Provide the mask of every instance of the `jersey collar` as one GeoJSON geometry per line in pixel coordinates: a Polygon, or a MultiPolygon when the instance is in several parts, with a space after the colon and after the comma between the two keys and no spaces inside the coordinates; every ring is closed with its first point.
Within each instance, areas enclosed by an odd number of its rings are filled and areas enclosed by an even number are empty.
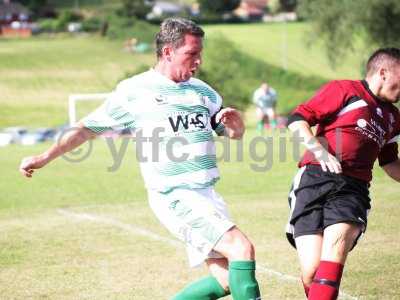
{"type": "Polygon", "coordinates": [[[170,79],[161,73],[159,72],[154,68],[150,68],[149,72],[153,73],[151,74],[153,75],[160,80],[171,85],[179,86],[184,85],[190,84],[189,83],[191,79],[189,79],[186,81],[180,82],[176,82],[170,79]]]}
{"type": "Polygon", "coordinates": [[[370,89],[367,81],[365,80],[361,80],[361,82],[363,86],[368,93],[373,99],[379,103],[387,104],[385,103],[388,103],[384,101],[373,93],[370,89]]]}

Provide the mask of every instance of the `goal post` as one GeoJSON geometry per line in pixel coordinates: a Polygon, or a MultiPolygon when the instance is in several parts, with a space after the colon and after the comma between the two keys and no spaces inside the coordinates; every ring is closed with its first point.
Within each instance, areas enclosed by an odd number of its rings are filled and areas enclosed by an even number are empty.
{"type": "Polygon", "coordinates": [[[73,94],[69,95],[68,101],[68,105],[69,125],[72,127],[77,121],[77,108],[76,106],[78,101],[86,101],[105,100],[109,95],[109,93],[89,93],[87,94],[73,94]]]}

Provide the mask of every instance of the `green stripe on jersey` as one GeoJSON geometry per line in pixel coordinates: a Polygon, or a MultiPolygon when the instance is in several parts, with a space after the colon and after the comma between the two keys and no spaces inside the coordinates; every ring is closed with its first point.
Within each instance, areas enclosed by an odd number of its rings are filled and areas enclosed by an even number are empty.
{"type": "Polygon", "coordinates": [[[194,159],[182,162],[169,162],[160,170],[160,174],[166,176],[173,176],[182,174],[187,173],[191,173],[202,170],[206,170],[216,168],[216,155],[202,155],[204,156],[199,156],[194,159]]]}
{"type": "Polygon", "coordinates": [[[165,96],[174,96],[178,95],[182,96],[187,95],[189,91],[193,91],[202,96],[207,97],[213,104],[217,103],[217,97],[215,92],[209,88],[205,86],[201,86],[189,84],[185,85],[175,86],[157,86],[153,88],[159,93],[165,96]]]}
{"type": "Polygon", "coordinates": [[[99,124],[98,122],[92,120],[88,120],[84,122],[84,126],[92,131],[96,133],[102,133],[109,130],[112,130],[112,127],[108,127],[100,125],[99,124]]]}
{"type": "Polygon", "coordinates": [[[221,178],[219,177],[215,177],[208,181],[203,183],[189,184],[179,184],[170,188],[160,192],[160,193],[164,194],[168,194],[174,190],[179,188],[180,189],[187,189],[191,190],[198,189],[202,189],[210,187],[215,185],[215,183],[221,178]]]}
{"type": "Polygon", "coordinates": [[[211,141],[213,140],[213,136],[212,132],[208,131],[204,132],[205,131],[196,131],[198,132],[185,133],[179,136],[173,137],[164,137],[163,140],[163,145],[166,145],[169,141],[173,141],[175,139],[176,142],[173,143],[186,145],[198,143],[211,141]],[[184,143],[180,143],[181,140],[184,143]]]}
{"type": "Polygon", "coordinates": [[[209,110],[206,106],[198,105],[171,104],[166,107],[162,107],[162,109],[149,112],[142,112],[136,116],[136,120],[147,121],[160,121],[164,120],[167,116],[178,115],[184,113],[188,114],[197,113],[202,113],[206,115],[210,114],[209,110]]]}
{"type": "Polygon", "coordinates": [[[191,85],[193,86],[189,86],[198,93],[202,95],[203,96],[208,97],[211,102],[215,104],[217,103],[217,97],[215,93],[213,91],[206,87],[200,86],[195,86],[191,85]]]}
{"type": "Polygon", "coordinates": [[[114,108],[109,112],[109,116],[117,122],[115,123],[122,125],[126,128],[134,128],[135,122],[133,115],[128,112],[121,107],[122,106],[118,106],[114,108]]]}

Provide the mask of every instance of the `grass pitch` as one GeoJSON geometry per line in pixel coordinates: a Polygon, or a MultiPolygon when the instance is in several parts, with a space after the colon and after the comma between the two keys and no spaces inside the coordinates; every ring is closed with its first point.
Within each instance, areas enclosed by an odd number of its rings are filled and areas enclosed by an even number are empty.
{"type": "MultiPolygon", "coordinates": [[[[147,205],[146,194],[131,144],[116,172],[107,171],[115,163],[105,142],[99,138],[94,144],[90,157],[79,163],[70,163],[60,158],[44,169],[37,172],[32,180],[23,179],[17,172],[20,158],[44,151],[48,144],[26,147],[15,145],[0,149],[0,295],[0,299],[168,299],[188,282],[206,274],[203,268],[192,270],[188,269],[184,250],[157,221],[147,205]]],[[[154,55],[132,55],[122,51],[122,41],[113,42],[95,37],[74,37],[66,37],[0,41],[0,100],[1,114],[0,127],[16,125],[33,126],[53,126],[67,122],[67,98],[70,93],[106,92],[113,88],[118,79],[141,64],[153,64],[154,55]]],[[[255,134],[249,113],[250,126],[245,139],[243,160],[238,162],[234,146],[231,151],[231,161],[219,163],[223,179],[216,186],[229,205],[233,218],[255,243],[259,268],[258,279],[266,299],[304,299],[300,283],[296,281],[299,271],[295,252],[286,241],[283,230],[288,215],[287,194],[297,166],[291,155],[292,148],[287,133],[273,135],[273,153],[265,156],[265,144],[257,144],[258,160],[250,155],[250,143],[255,134]],[[287,143],[286,156],[277,155],[284,139],[287,143]],[[253,171],[254,167],[262,167],[271,166],[263,173],[253,171]]],[[[341,299],[399,299],[398,271],[400,267],[400,248],[398,230],[400,207],[398,199],[399,186],[377,169],[371,190],[373,205],[366,236],[351,254],[345,269],[342,288],[346,295],[341,299]]],[[[238,42],[243,50],[280,67],[281,26],[260,25],[206,26],[207,33],[222,32],[238,42]],[[247,38],[257,34],[261,37],[252,43],[247,38]]],[[[341,69],[333,74],[320,59],[324,56],[318,51],[311,56],[299,43],[289,47],[289,69],[308,75],[310,67],[320,77],[358,76],[341,69]],[[293,56],[305,64],[296,66],[293,56]]],[[[301,41],[302,24],[287,25],[291,41],[301,41]]],[[[346,68],[358,70],[357,63],[349,62],[346,68]]]]}
{"type": "MultiPolygon", "coordinates": [[[[207,273],[203,268],[192,270],[188,269],[184,249],[158,222],[147,205],[146,195],[131,145],[123,160],[121,167],[115,172],[106,171],[114,163],[105,142],[99,139],[94,142],[92,154],[84,161],[74,164],[59,158],[44,169],[37,172],[31,181],[23,178],[16,172],[20,159],[24,156],[40,152],[49,145],[40,145],[31,147],[13,146],[0,149],[1,176],[0,191],[0,299],[168,299],[188,282],[207,273]]],[[[257,160],[249,151],[250,143],[255,134],[251,127],[245,137],[243,161],[236,161],[237,148],[231,146],[231,162],[220,162],[222,177],[216,188],[228,203],[233,218],[255,243],[259,267],[258,277],[265,299],[304,299],[300,283],[296,281],[299,271],[296,254],[286,241],[283,230],[288,215],[287,194],[292,178],[296,171],[295,161],[291,157],[291,145],[285,132],[273,135],[273,155],[268,158],[257,160]],[[251,165],[266,166],[267,159],[274,161],[268,171],[261,173],[254,172],[251,165]],[[286,139],[287,157],[283,160],[278,150],[286,139]]],[[[397,283],[400,255],[397,226],[400,214],[400,205],[398,201],[398,185],[376,169],[372,190],[373,207],[366,236],[351,254],[345,269],[342,288],[345,294],[341,299],[397,299],[400,293],[400,288],[397,283]]],[[[265,144],[258,143],[255,149],[260,158],[265,152],[265,144]]],[[[220,155],[223,148],[218,144],[220,155]]]]}

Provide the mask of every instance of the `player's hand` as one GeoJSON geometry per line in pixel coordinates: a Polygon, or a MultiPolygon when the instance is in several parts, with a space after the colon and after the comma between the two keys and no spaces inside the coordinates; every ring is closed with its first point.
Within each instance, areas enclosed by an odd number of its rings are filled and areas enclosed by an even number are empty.
{"type": "Polygon", "coordinates": [[[224,125],[229,137],[239,139],[243,136],[245,129],[244,123],[242,118],[240,112],[233,108],[232,108],[226,107],[228,108],[224,108],[217,114],[216,119],[217,122],[221,122],[224,125]]]}
{"type": "Polygon", "coordinates": [[[22,175],[26,177],[31,178],[33,174],[35,169],[39,169],[46,165],[47,163],[46,159],[43,156],[39,155],[38,156],[34,156],[23,158],[20,165],[19,170],[22,175]]]}
{"type": "Polygon", "coordinates": [[[342,173],[342,168],[340,163],[336,157],[324,149],[320,149],[316,151],[314,151],[314,154],[316,158],[320,164],[323,171],[326,172],[329,170],[330,172],[338,174],[342,173]]]}

